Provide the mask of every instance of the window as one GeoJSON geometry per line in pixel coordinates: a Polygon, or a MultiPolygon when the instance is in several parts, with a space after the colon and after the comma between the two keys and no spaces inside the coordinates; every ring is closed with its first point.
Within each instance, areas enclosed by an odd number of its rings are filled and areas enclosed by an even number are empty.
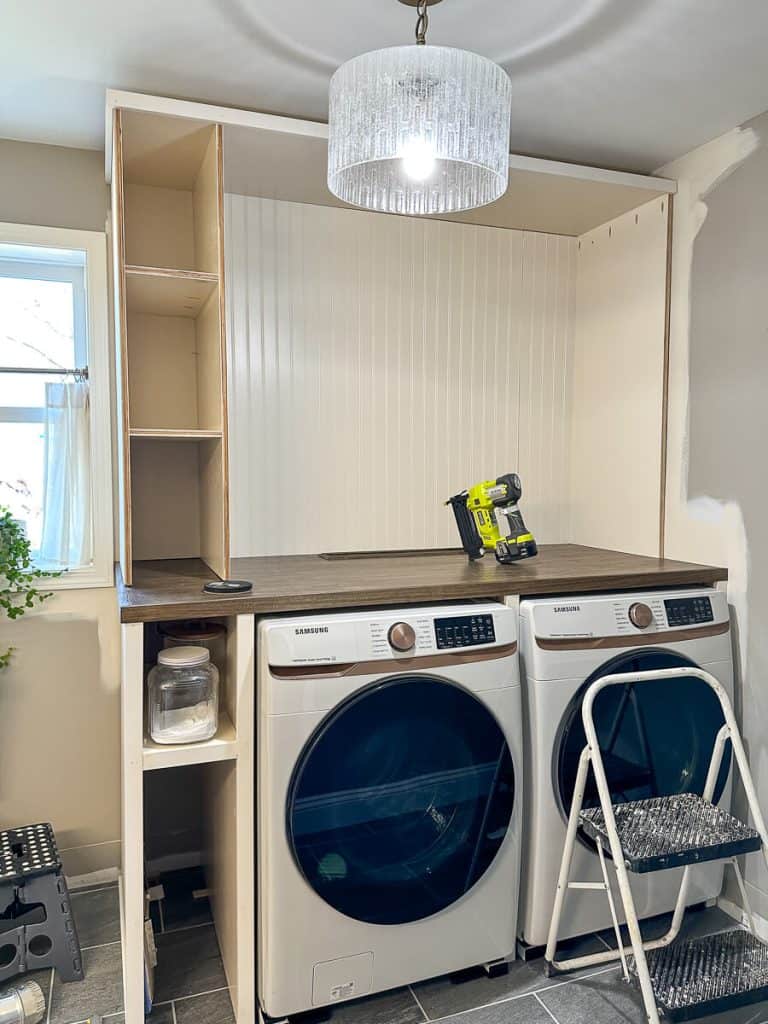
{"type": "Polygon", "coordinates": [[[106,308],[106,237],[99,233],[0,224],[0,500],[24,526],[37,565],[67,572],[52,584],[65,587],[112,585],[111,459],[106,308]]]}

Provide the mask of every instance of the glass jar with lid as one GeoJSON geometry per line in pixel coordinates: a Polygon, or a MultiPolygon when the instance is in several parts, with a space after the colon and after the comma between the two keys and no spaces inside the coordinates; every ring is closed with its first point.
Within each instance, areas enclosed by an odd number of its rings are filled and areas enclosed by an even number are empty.
{"type": "Polygon", "coordinates": [[[149,702],[149,727],[152,740],[157,743],[166,744],[201,742],[212,738],[216,733],[218,725],[218,706],[219,672],[210,659],[210,651],[200,646],[179,646],[161,650],[158,655],[158,664],[151,669],[148,678],[149,702]]]}

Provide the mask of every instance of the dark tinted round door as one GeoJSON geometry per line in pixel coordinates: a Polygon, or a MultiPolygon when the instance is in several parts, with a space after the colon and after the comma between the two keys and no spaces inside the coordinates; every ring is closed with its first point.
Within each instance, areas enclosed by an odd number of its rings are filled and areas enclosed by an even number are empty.
{"type": "Polygon", "coordinates": [[[510,752],[496,719],[477,698],[451,683],[428,676],[401,676],[367,687],[334,710],[313,733],[298,761],[286,803],[288,837],[296,862],[308,883],[328,904],[349,917],[376,924],[396,924],[423,919],[451,905],[470,889],[485,872],[501,846],[511,818],[514,801],[514,774],[510,752]]]}
{"type": "MultiPolygon", "coordinates": [[[[608,687],[599,693],[593,706],[595,724],[612,798],[615,803],[686,792],[702,793],[716,736],[724,721],[719,701],[709,686],[697,677],[684,677],[674,680],[661,680],[632,685],[608,687]]],[[[555,789],[565,818],[570,809],[579,758],[586,743],[581,714],[582,701],[587,687],[595,679],[611,673],[644,671],[693,666],[690,661],[669,652],[652,650],[644,652],[634,651],[611,661],[594,673],[572,700],[564,716],[554,754],[555,789]]],[[[719,776],[715,799],[719,799],[727,779],[730,763],[730,746],[719,776]]],[[[584,806],[595,806],[599,803],[593,775],[590,771],[584,806]]]]}

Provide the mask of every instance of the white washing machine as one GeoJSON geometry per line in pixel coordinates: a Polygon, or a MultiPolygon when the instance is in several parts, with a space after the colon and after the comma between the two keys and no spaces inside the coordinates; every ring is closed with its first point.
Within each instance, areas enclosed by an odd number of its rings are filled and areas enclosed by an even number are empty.
{"type": "MultiPolygon", "coordinates": [[[[716,590],[706,588],[520,601],[520,644],[526,735],[526,802],[520,926],[523,947],[540,947],[546,943],[579,756],[585,744],[581,707],[584,691],[594,679],[612,672],[651,670],[689,665],[706,669],[720,680],[732,697],[732,654],[727,597],[716,590]]],[[[595,722],[614,803],[685,791],[702,792],[715,736],[724,720],[716,695],[702,680],[691,678],[608,688],[600,693],[594,705],[595,722]]],[[[566,898],[559,938],[589,933],[612,926],[604,892],[570,890],[566,898]]],[[[641,919],[673,910],[682,869],[631,877],[635,904],[641,919]]],[[[697,867],[692,873],[689,905],[716,897],[721,891],[723,866],[715,863],[697,867]]],[[[570,876],[572,880],[601,881],[597,852],[587,836],[579,836],[570,876]]],[[[726,758],[715,797],[727,806],[730,798],[729,762],[726,758]]],[[[594,777],[590,774],[585,807],[598,804],[594,777]]]]}
{"type": "Polygon", "coordinates": [[[484,602],[266,619],[258,627],[258,865],[259,993],[263,1012],[273,1019],[515,955],[522,813],[522,716],[516,644],[516,612],[500,604],[484,602]]]}

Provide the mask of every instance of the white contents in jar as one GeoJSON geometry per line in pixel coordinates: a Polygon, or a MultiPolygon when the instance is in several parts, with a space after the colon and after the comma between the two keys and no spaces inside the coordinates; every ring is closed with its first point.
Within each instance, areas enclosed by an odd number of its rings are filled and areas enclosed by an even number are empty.
{"type": "Polygon", "coordinates": [[[160,716],[161,720],[159,735],[164,742],[194,742],[209,739],[215,734],[216,728],[215,712],[211,704],[207,701],[203,701],[194,705],[181,708],[164,710],[160,716]]]}

